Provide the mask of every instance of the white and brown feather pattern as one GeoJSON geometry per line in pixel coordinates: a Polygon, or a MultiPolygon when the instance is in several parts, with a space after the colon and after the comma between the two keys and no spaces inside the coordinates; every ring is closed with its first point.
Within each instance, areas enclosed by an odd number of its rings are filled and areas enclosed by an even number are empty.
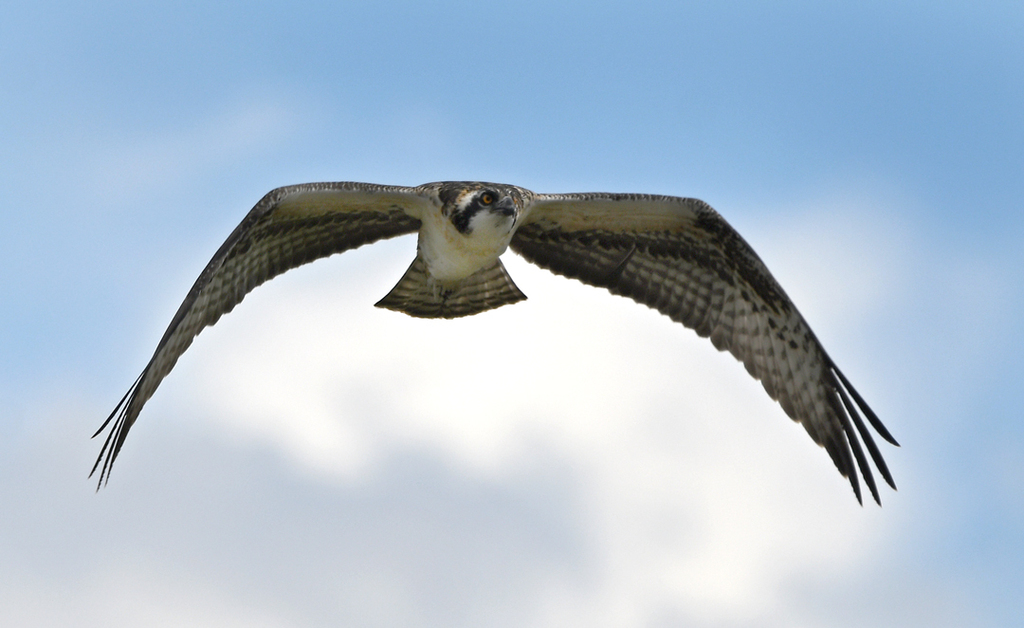
{"type": "Polygon", "coordinates": [[[412,188],[353,183],[318,183],[280,188],[269,193],[252,209],[210,261],[176,313],[148,365],[96,434],[111,428],[94,468],[102,485],[142,407],[198,333],[235,307],[250,290],[280,273],[308,262],[388,237],[419,231],[418,255],[398,284],[378,305],[416,316],[450,318],[468,315],[524,299],[498,259],[507,246],[538,265],[646,304],[710,339],[717,348],[731,352],[793,419],[801,423],[815,442],[822,444],[861,500],[857,468],[876,501],[880,501],[864,448],[888,484],[896,486],[861,415],[887,442],[896,442],[829,357],[793,304],[749,245],[709,205],[694,199],[634,194],[540,195],[512,185],[477,182],[437,182],[412,188]]]}
{"type": "Polygon", "coordinates": [[[453,286],[448,286],[431,278],[426,264],[421,256],[417,255],[403,277],[385,297],[374,306],[401,312],[419,318],[457,318],[475,314],[526,299],[526,297],[513,282],[500,259],[453,286]]]}
{"type": "Polygon", "coordinates": [[[232,310],[249,291],[277,275],[309,262],[389,237],[415,232],[421,224],[417,217],[432,201],[414,188],[390,187],[356,183],[316,183],[279,188],[268,193],[240,223],[209,262],[177,311],[146,368],[97,433],[112,427],[92,472],[102,465],[99,481],[103,482],[127,435],[143,406],[201,330],[232,310]]]}
{"type": "MultiPolygon", "coordinates": [[[[802,424],[814,441],[824,446],[860,499],[857,465],[876,502],[880,497],[855,432],[851,427],[851,416],[883,477],[890,485],[894,483],[874,443],[842,388],[841,376],[791,301],[747,243],[714,210],[699,200],[637,195],[592,194],[539,197],[532,213],[513,239],[510,247],[528,260],[553,271],[630,298],[654,308],[711,340],[717,349],[730,351],[781,405],[789,416],[802,424]]],[[[883,437],[894,442],[857,394],[846,386],[883,437]]]]}

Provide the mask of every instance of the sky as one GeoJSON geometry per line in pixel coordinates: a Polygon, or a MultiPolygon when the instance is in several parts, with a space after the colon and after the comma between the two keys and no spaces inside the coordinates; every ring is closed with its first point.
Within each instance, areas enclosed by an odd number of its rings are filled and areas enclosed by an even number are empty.
{"type": "Polygon", "coordinates": [[[1024,574],[1024,422],[1021,396],[1024,287],[1024,10],[1018,2],[571,2],[91,3],[9,0],[0,25],[0,620],[3,626],[444,626],[749,627],[753,626],[1019,626],[1024,574]],[[101,444],[89,438],[138,375],[191,284],[229,232],[268,190],[292,183],[342,180],[411,186],[435,180],[490,180],[547,192],[643,192],[703,198],[752,244],[803,313],[829,352],[902,446],[880,445],[899,489],[861,507],[827,457],[731,356],[652,310],[539,269],[508,253],[504,263],[529,300],[462,320],[425,322],[371,307],[397,282],[415,254],[415,236],[386,241],[294,270],[261,287],[193,344],[145,408],[103,490],[86,477],[101,444]]]}

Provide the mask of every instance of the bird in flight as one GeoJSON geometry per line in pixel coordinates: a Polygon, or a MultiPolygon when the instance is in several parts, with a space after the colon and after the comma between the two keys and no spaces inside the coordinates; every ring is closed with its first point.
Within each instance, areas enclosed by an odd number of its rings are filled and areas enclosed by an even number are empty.
{"type": "Polygon", "coordinates": [[[90,476],[99,470],[98,487],[109,481],[110,470],[143,407],[199,332],[235,307],[253,288],[292,268],[369,243],[418,232],[417,255],[400,281],[376,306],[426,318],[455,318],[475,314],[525,299],[499,259],[508,248],[541,267],[648,305],[710,340],[717,349],[731,352],[774,400],[824,448],[861,502],[858,469],[877,504],[881,501],[864,448],[888,485],[896,485],[862,416],[888,443],[899,445],[825,351],[798,310],[750,246],[715,210],[700,200],[667,196],[604,193],[538,194],[517,186],[479,182],[440,182],[408,187],[343,182],[302,184],[274,189],[259,201],[216,252],[181,304],[144,370],[96,433],[110,429],[90,476]]]}

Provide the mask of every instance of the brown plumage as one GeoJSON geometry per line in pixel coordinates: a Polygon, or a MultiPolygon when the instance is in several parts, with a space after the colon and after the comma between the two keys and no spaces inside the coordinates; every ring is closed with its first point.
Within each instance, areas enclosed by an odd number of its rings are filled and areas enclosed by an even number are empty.
{"type": "Polygon", "coordinates": [[[231,234],[201,274],[171,322],[147,367],[98,431],[111,427],[93,470],[102,485],[142,407],[198,333],[228,312],[254,287],[291,268],[385,238],[419,231],[418,256],[393,290],[376,305],[420,317],[457,318],[525,299],[498,259],[507,247],[539,266],[646,304],[710,339],[716,348],[730,351],[792,419],[802,424],[814,441],[824,447],[861,501],[858,468],[876,503],[881,500],[861,442],[887,484],[896,486],[862,416],[888,443],[897,443],[832,361],[799,312],[752,249],[716,211],[698,199],[631,194],[541,195],[510,185],[474,182],[441,182],[411,188],[352,183],[317,183],[279,188],[266,195],[231,234]]]}

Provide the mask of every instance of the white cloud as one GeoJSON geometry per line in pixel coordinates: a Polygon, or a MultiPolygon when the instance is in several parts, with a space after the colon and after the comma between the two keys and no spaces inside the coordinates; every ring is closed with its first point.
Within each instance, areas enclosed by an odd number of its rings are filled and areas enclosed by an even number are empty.
{"type": "Polygon", "coordinates": [[[166,564],[146,566],[121,564],[90,582],[55,588],[53,582],[26,581],[22,579],[4,581],[0,591],[0,614],[6,625],[27,628],[35,626],[145,626],[153,628],[191,626],[198,628],[284,628],[297,625],[263,609],[253,608],[227,598],[218,583],[198,581],[195,574],[170,574],[166,564]]]}
{"type": "MultiPolygon", "coordinates": [[[[377,477],[400,452],[422,452],[446,461],[462,475],[482,481],[512,482],[541,455],[573,471],[583,527],[577,531],[597,567],[582,589],[552,589],[538,605],[551,617],[587,617],[590,625],[644,625],[658,615],[681,616],[697,622],[754,622],[789,617],[784,591],[791,580],[831,577],[863,568],[892,526],[872,507],[861,509],[823,451],[815,446],[730,356],[646,308],[538,270],[515,258],[505,262],[530,301],[458,321],[421,321],[371,307],[401,275],[414,252],[413,238],[356,251],[294,272],[263,287],[213,329],[204,332],[151,404],[166,403],[176,414],[203,417],[220,437],[273,449],[316,482],[351,484],[377,477]]],[[[811,258],[824,241],[837,264],[864,255],[857,237],[839,237],[828,219],[809,222],[789,244],[811,258]]],[[[844,292],[839,326],[855,325],[885,288],[886,276],[869,264],[860,264],[862,289],[844,292]]]]}
{"type": "Polygon", "coordinates": [[[761,215],[753,224],[753,232],[746,235],[787,292],[815,328],[851,329],[888,304],[901,299],[897,292],[906,288],[910,277],[910,254],[918,245],[917,236],[894,209],[899,203],[891,198],[872,198],[837,196],[816,197],[801,203],[796,210],[788,207],[747,211],[748,215],[761,215]]]}

